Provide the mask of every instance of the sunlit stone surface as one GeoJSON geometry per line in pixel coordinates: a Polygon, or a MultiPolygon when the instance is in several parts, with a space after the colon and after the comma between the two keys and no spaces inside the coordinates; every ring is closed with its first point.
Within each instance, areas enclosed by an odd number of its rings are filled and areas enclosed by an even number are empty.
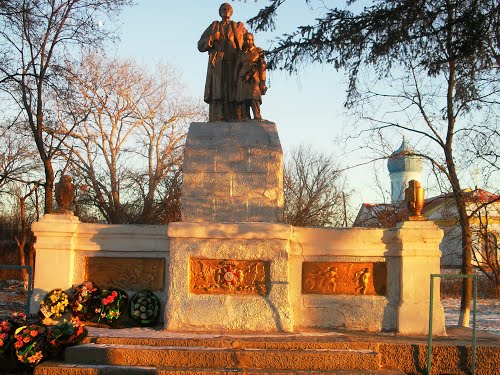
{"type": "Polygon", "coordinates": [[[283,155],[275,123],[265,121],[246,121],[237,122],[191,123],[186,142],[183,165],[182,214],[183,221],[192,222],[278,222],[282,221],[283,199],[283,155]]]}

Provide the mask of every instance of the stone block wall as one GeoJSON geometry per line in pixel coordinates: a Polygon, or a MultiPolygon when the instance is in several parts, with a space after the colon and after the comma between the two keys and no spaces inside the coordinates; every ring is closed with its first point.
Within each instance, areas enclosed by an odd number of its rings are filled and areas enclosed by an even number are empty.
{"type": "Polygon", "coordinates": [[[34,285],[31,307],[32,314],[38,312],[40,303],[46,293],[55,288],[69,290],[88,279],[94,280],[100,288],[116,287],[126,290],[130,297],[137,291],[143,289],[153,289],[164,306],[166,302],[169,258],[169,242],[166,232],[166,227],[161,225],[117,225],[80,223],[77,217],[72,215],[46,214],[40,221],[33,224],[32,229],[37,239],[35,244],[36,258],[34,285]]]}
{"type": "Polygon", "coordinates": [[[281,147],[275,124],[267,121],[192,123],[189,130],[185,146],[183,166],[182,219],[187,222],[278,222],[282,221],[283,199],[283,159],[281,147]]]}

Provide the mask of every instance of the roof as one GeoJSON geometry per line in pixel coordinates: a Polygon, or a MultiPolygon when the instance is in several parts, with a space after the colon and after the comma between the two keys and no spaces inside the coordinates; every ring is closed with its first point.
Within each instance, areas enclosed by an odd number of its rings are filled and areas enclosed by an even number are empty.
{"type": "MultiPolygon", "coordinates": [[[[363,203],[352,226],[377,227],[392,227],[398,222],[402,221],[404,217],[408,215],[408,210],[404,202],[392,204],[381,204],[363,203]]],[[[465,199],[468,204],[472,203],[477,205],[499,201],[500,203],[500,196],[482,189],[465,191],[465,199]]],[[[453,193],[445,194],[425,199],[424,207],[422,212],[424,216],[428,216],[432,212],[446,204],[453,204],[453,193]]]]}
{"type": "Polygon", "coordinates": [[[395,173],[408,171],[417,172],[422,172],[422,158],[418,156],[414,156],[415,152],[410,146],[403,136],[403,140],[399,148],[390,155],[387,162],[387,167],[390,173],[395,173]]]}

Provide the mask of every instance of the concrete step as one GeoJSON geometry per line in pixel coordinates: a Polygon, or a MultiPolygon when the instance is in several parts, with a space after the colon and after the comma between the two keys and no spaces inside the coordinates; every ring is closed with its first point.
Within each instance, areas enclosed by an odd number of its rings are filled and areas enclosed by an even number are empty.
{"type": "Polygon", "coordinates": [[[365,370],[275,370],[249,369],[203,368],[146,367],[132,366],[96,365],[80,365],[61,363],[53,361],[49,361],[41,364],[35,368],[34,375],[137,375],[220,375],[242,374],[261,375],[290,375],[295,374],[300,375],[304,374],[333,375],[406,375],[402,371],[395,369],[365,370]]]}
{"type": "Polygon", "coordinates": [[[184,347],[180,346],[121,345],[117,344],[98,344],[89,343],[67,348],[65,352],[65,362],[71,364],[94,365],[133,366],[151,367],[206,368],[251,369],[295,370],[378,370],[380,362],[378,351],[366,349],[285,349],[237,348],[197,346],[184,347]]]}

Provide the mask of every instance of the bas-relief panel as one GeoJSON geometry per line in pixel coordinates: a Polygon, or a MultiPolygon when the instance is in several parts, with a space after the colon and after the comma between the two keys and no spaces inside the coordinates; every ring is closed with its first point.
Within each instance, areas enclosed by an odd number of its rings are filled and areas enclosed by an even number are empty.
{"type": "Polygon", "coordinates": [[[304,262],[302,266],[302,294],[309,294],[362,295],[385,295],[387,287],[387,276],[386,263],[382,262],[370,263],[326,262],[304,262]]]}
{"type": "Polygon", "coordinates": [[[190,260],[190,292],[197,294],[249,294],[266,295],[268,292],[269,266],[269,262],[263,261],[231,260],[192,258],[190,260]]]}
{"type": "Polygon", "coordinates": [[[87,257],[85,260],[85,279],[92,281],[101,288],[117,288],[134,291],[135,290],[149,289],[155,291],[164,291],[165,269],[165,260],[162,258],[126,258],[104,257],[87,257]]]}

